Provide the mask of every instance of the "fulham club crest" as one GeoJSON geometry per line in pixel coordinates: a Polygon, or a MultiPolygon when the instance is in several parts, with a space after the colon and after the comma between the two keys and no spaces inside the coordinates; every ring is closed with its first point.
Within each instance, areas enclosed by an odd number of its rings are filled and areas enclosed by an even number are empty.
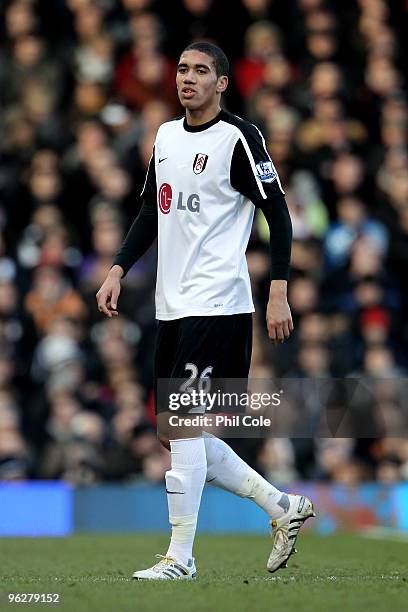
{"type": "Polygon", "coordinates": [[[193,166],[193,170],[196,175],[197,175],[203,172],[206,166],[208,158],[208,155],[207,155],[203,153],[197,153],[195,157],[193,166]]]}

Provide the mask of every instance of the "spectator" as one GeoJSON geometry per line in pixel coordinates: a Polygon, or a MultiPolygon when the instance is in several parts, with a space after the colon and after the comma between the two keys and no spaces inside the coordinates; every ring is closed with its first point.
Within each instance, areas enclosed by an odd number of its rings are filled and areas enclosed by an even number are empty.
{"type": "Polygon", "coordinates": [[[323,0],[236,0],[232,30],[229,3],[214,0],[91,2],[80,0],[40,3],[12,0],[0,6],[1,41],[0,54],[0,174],[0,479],[63,478],[74,484],[141,478],[159,482],[169,465],[167,453],[155,442],[151,369],[155,327],[153,305],[156,254],[152,248],[123,281],[119,319],[102,322],[95,306],[94,293],[111,262],[112,256],[140,206],[139,196],[159,124],[180,113],[173,83],[180,48],[196,39],[212,39],[226,49],[231,61],[234,78],[224,103],[231,111],[248,116],[261,129],[286,193],[294,228],[289,296],[296,331],[288,343],[272,348],[265,333],[264,317],[268,284],[267,233],[262,214],[257,215],[247,254],[256,306],[252,377],[267,380],[286,375],[297,381],[387,377],[389,385],[374,385],[372,394],[359,396],[356,407],[374,430],[361,432],[361,419],[344,421],[351,438],[324,439],[317,444],[300,436],[299,422],[323,428],[316,411],[316,395],[297,392],[287,403],[281,439],[247,446],[248,458],[272,479],[318,478],[349,482],[375,477],[385,483],[408,477],[408,446],[384,433],[403,431],[405,389],[408,289],[408,192],[406,44],[398,6],[384,1],[331,4],[323,0]],[[369,433],[376,440],[367,444],[357,437],[369,433]]]}

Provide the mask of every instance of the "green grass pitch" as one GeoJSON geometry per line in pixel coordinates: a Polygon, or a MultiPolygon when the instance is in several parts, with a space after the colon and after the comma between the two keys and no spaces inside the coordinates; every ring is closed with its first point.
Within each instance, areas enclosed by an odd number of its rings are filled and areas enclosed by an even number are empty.
{"type": "Polygon", "coordinates": [[[182,612],[220,611],[277,612],[350,612],[366,610],[373,612],[400,612],[408,610],[408,542],[366,539],[355,535],[337,535],[326,537],[301,534],[298,540],[299,553],[292,558],[288,569],[269,575],[264,566],[272,545],[269,536],[236,536],[198,535],[195,549],[198,571],[197,580],[190,582],[149,583],[132,581],[130,577],[133,571],[154,564],[154,553],[164,553],[168,537],[161,535],[99,535],[78,535],[68,538],[21,539],[13,538],[0,539],[0,610],[44,608],[77,612],[173,611],[182,612]],[[8,604],[7,594],[11,593],[59,593],[61,602],[57,604],[8,604]]]}

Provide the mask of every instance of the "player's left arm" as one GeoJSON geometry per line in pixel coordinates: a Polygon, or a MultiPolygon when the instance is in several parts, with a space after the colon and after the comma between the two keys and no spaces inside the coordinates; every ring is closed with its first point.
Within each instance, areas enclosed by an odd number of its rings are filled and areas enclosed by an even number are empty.
{"type": "Polygon", "coordinates": [[[292,224],[285,199],[276,182],[266,186],[267,199],[256,202],[256,206],[262,210],[268,225],[270,233],[271,279],[266,317],[269,336],[273,342],[283,342],[294,329],[291,313],[287,298],[287,283],[289,278],[292,236],[292,224]]]}
{"type": "Polygon", "coordinates": [[[271,282],[266,317],[269,336],[273,342],[283,342],[293,330],[293,323],[290,309],[287,299],[287,283],[289,278],[292,235],[292,225],[286,202],[277,172],[267,152],[263,138],[255,126],[246,123],[247,129],[243,134],[243,138],[236,143],[232,159],[230,176],[232,186],[252,201],[256,206],[262,210],[268,225],[270,233],[270,249],[271,265],[270,274],[271,282]]]}

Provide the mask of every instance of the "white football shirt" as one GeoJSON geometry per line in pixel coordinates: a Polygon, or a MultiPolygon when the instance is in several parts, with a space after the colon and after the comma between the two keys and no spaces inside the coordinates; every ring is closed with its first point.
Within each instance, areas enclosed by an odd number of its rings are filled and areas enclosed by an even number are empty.
{"type": "Polygon", "coordinates": [[[254,308],[245,253],[250,235],[256,202],[267,198],[263,184],[275,181],[282,192],[278,176],[266,149],[263,137],[255,126],[224,110],[215,119],[201,126],[188,126],[185,118],[176,119],[165,123],[159,128],[142,195],[146,198],[155,198],[157,204],[158,226],[158,264],[156,288],[156,317],[160,320],[169,320],[198,315],[212,316],[254,312],[254,308]]]}

